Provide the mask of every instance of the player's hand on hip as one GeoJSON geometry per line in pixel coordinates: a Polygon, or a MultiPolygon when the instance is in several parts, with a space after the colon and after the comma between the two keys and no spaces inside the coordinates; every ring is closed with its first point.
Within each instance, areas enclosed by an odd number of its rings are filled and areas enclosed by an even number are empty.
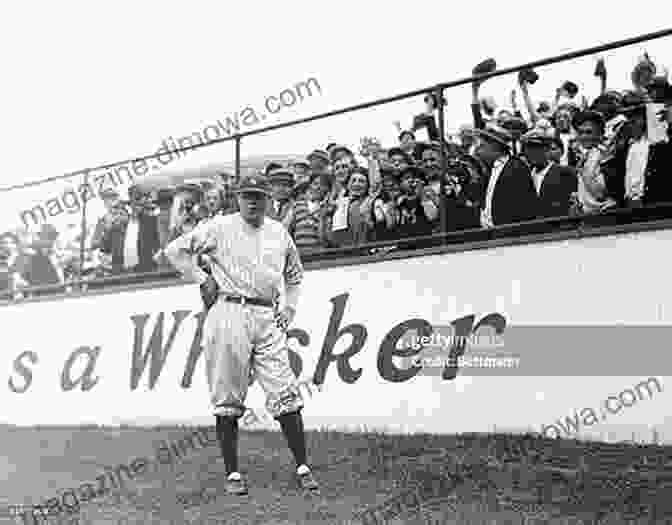
{"type": "Polygon", "coordinates": [[[216,281],[210,274],[205,281],[200,285],[202,292],[208,297],[213,299],[217,296],[218,290],[218,285],[216,281]]]}
{"type": "Polygon", "coordinates": [[[295,315],[294,309],[290,307],[285,307],[280,311],[276,313],[275,321],[278,327],[279,328],[284,331],[287,330],[288,326],[292,323],[295,315]]]}

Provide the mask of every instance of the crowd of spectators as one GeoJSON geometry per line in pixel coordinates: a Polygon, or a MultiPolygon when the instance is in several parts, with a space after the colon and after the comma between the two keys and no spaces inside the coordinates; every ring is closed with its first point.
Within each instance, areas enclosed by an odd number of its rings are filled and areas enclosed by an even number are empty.
{"type": "MultiPolygon", "coordinates": [[[[636,64],[631,75],[632,89],[624,92],[607,89],[607,66],[600,58],[593,73],[600,85],[600,95],[592,101],[585,99],[578,84],[568,80],[558,87],[552,100],[534,102],[531,93],[539,75],[532,69],[520,71],[510,97],[510,108],[497,108],[492,98],[479,96],[483,80],[472,82],[472,122],[461,126],[455,139],[441,139],[436,94],[425,95],[426,112],[415,116],[405,130],[398,122],[398,143],[384,148],[376,138],[364,137],[356,149],[334,142],[290,162],[269,162],[263,170],[273,188],[268,214],[286,226],[300,250],[311,251],[430,236],[444,229],[448,232],[487,228],[530,220],[603,212],[615,208],[632,208],[672,201],[672,88],[666,74],[645,54],[636,64]],[[523,108],[518,105],[518,93],[522,94],[523,108]],[[415,139],[420,132],[429,140],[415,139]]],[[[222,175],[221,180],[185,184],[169,191],[145,191],[140,184],[130,188],[127,202],[111,187],[101,194],[106,210],[93,231],[82,269],[77,248],[63,251],[72,255],[55,257],[57,231],[46,224],[26,251],[18,249],[22,241],[13,233],[0,234],[0,291],[17,290],[30,285],[63,284],[80,273],[92,277],[153,272],[169,266],[161,251],[168,242],[212,216],[238,211],[232,189],[236,182],[230,175],[222,175]]],[[[474,76],[496,70],[496,62],[491,58],[474,67],[474,76]]]]}

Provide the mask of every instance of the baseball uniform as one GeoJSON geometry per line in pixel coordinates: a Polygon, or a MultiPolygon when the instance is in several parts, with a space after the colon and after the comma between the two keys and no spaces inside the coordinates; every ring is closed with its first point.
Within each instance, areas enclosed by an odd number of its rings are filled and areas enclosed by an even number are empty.
{"type": "Polygon", "coordinates": [[[290,366],[285,332],[276,325],[275,318],[276,308],[223,301],[221,294],[268,300],[278,304],[282,297],[286,305],[296,309],[303,269],[295,244],[282,224],[267,217],[260,228],[255,228],[245,222],[239,213],[216,217],[200,224],[192,231],[171,242],[165,250],[166,255],[178,269],[203,284],[208,275],[197,265],[195,255],[207,253],[212,261],[212,275],[220,289],[220,297],[208,312],[204,327],[204,352],[208,384],[215,415],[240,417],[245,411],[245,402],[248,388],[256,379],[265,392],[267,410],[275,417],[299,409],[303,404],[300,393],[293,386],[297,379],[290,366]]]}

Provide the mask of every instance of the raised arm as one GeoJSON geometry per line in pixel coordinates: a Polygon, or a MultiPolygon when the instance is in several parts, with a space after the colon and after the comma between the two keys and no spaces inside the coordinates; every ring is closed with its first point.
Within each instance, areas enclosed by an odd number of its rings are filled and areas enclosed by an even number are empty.
{"type": "Polygon", "coordinates": [[[533,104],[529,91],[528,85],[526,81],[519,76],[519,85],[522,93],[525,106],[529,115],[530,123],[535,124],[539,120],[539,116],[536,111],[533,104]]]}
{"type": "Polygon", "coordinates": [[[475,129],[482,129],[486,126],[481,113],[481,106],[479,98],[479,94],[480,88],[482,81],[472,81],[472,100],[471,107],[474,124],[475,129]]]}

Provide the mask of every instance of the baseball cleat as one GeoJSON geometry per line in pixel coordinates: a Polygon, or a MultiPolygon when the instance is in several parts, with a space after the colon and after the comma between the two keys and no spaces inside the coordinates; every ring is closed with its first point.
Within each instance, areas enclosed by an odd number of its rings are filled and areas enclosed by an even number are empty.
{"type": "Polygon", "coordinates": [[[310,471],[300,474],[296,474],[299,487],[301,490],[313,493],[319,493],[319,485],[313,476],[312,472],[310,471]]]}
{"type": "Polygon", "coordinates": [[[230,495],[248,495],[248,489],[245,482],[242,478],[240,479],[227,479],[225,487],[226,493],[230,495]]]}

